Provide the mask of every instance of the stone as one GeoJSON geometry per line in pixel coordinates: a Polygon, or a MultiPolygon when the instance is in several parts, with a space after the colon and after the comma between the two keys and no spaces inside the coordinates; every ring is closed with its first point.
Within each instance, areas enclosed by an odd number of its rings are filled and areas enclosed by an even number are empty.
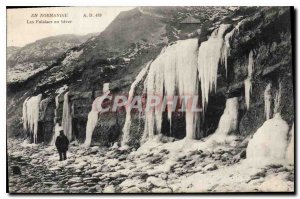
{"type": "Polygon", "coordinates": [[[204,168],[205,171],[212,171],[218,169],[217,165],[213,163],[206,165],[204,168]]]}

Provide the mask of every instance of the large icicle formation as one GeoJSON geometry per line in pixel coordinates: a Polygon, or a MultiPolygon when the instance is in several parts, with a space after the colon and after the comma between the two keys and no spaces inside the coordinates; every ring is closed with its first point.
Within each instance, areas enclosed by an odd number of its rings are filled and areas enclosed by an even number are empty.
{"type": "Polygon", "coordinates": [[[247,66],[248,70],[248,75],[245,81],[244,80],[245,88],[245,100],[247,109],[249,109],[250,105],[250,98],[252,91],[252,76],[254,68],[253,51],[251,50],[249,54],[248,67],[247,66]]]}
{"type": "Polygon", "coordinates": [[[232,132],[236,131],[238,126],[238,108],[239,106],[238,101],[238,97],[233,97],[235,98],[230,98],[226,100],[226,106],[224,111],[221,117],[219,122],[218,127],[214,134],[217,136],[225,136],[232,132]]]}
{"type": "MultiPolygon", "coordinates": [[[[230,25],[228,24],[222,24],[219,28],[219,29],[214,30],[210,38],[206,42],[202,42],[199,48],[198,63],[199,79],[201,83],[202,99],[202,107],[205,108],[205,107],[208,102],[209,95],[211,91],[217,87],[217,77],[218,67],[220,60],[224,59],[223,51],[224,45],[223,35],[230,25]]],[[[226,63],[227,65],[227,60],[226,63]]]]}
{"type": "Polygon", "coordinates": [[[86,137],[85,141],[83,145],[86,147],[88,147],[91,145],[92,135],[95,128],[97,124],[98,120],[99,112],[97,109],[97,105],[96,103],[100,101],[104,101],[101,99],[105,99],[109,94],[110,93],[109,88],[109,83],[104,83],[102,91],[103,91],[103,95],[95,99],[92,105],[92,109],[89,113],[88,115],[88,119],[86,127],[86,137]]]}
{"type": "Polygon", "coordinates": [[[271,109],[271,101],[272,97],[271,92],[271,83],[269,83],[266,87],[265,91],[264,92],[264,104],[265,108],[264,109],[266,120],[270,119],[271,109]]]}
{"type": "Polygon", "coordinates": [[[36,143],[37,143],[38,124],[39,119],[40,101],[41,103],[42,94],[39,94],[39,95],[31,97],[31,98],[25,100],[23,104],[23,124],[24,130],[29,130],[29,132],[33,134],[33,142],[36,143]]]}
{"type": "MultiPolygon", "coordinates": [[[[147,79],[147,105],[150,101],[149,96],[157,96],[161,98],[165,96],[172,99],[176,91],[180,96],[189,95],[198,95],[198,86],[199,82],[197,76],[197,65],[198,43],[198,39],[189,39],[185,40],[179,41],[163,50],[161,54],[152,62],[147,79]]],[[[153,137],[155,132],[160,133],[162,121],[162,112],[161,108],[156,108],[152,111],[146,111],[145,130],[144,135],[147,137],[153,137]]],[[[196,115],[194,112],[186,111],[186,138],[193,138],[196,125],[196,115]]],[[[168,117],[170,120],[172,109],[167,106],[168,117]]]]}
{"type": "Polygon", "coordinates": [[[260,163],[260,161],[269,161],[274,162],[284,160],[286,156],[287,141],[289,128],[287,123],[282,119],[279,113],[277,113],[274,118],[268,120],[264,122],[264,123],[257,131],[253,136],[253,138],[249,141],[246,152],[247,156],[247,160],[254,163],[260,163]]]}
{"type": "MultiPolygon", "coordinates": [[[[145,86],[147,89],[147,103],[152,100],[148,96],[157,96],[161,98],[166,97],[168,98],[168,104],[174,98],[175,94],[180,96],[182,103],[185,104],[185,99],[181,96],[198,96],[198,86],[201,81],[202,101],[202,108],[204,112],[209,99],[209,94],[214,90],[215,92],[217,85],[217,76],[219,64],[224,62],[225,58],[227,60],[228,53],[224,52],[225,45],[226,45],[223,39],[223,35],[230,26],[229,24],[222,24],[218,29],[214,30],[209,39],[201,44],[198,49],[198,39],[191,39],[178,41],[174,44],[162,50],[161,54],[153,61],[150,67],[145,86]]],[[[161,132],[162,116],[163,109],[162,111],[160,107],[146,112],[144,135],[143,138],[150,137],[161,132]]],[[[188,110],[185,112],[186,130],[186,138],[190,139],[195,138],[196,125],[199,115],[195,112],[188,110]]],[[[167,105],[167,115],[171,125],[172,111],[172,105],[167,105]]]]}
{"type": "Polygon", "coordinates": [[[291,129],[289,134],[290,138],[289,144],[288,145],[286,154],[287,162],[290,164],[294,164],[294,122],[293,125],[291,129]]]}
{"type": "Polygon", "coordinates": [[[132,83],[128,94],[128,98],[126,110],[126,117],[124,126],[122,130],[123,131],[123,135],[121,143],[121,146],[125,146],[129,140],[130,129],[131,125],[131,104],[134,94],[135,89],[138,84],[142,81],[147,73],[148,70],[151,63],[152,62],[148,62],[146,65],[140,72],[136,77],[134,82],[132,83]]]}
{"type": "Polygon", "coordinates": [[[71,108],[69,102],[69,92],[67,92],[66,94],[65,92],[64,98],[63,109],[62,124],[64,132],[64,133],[71,142],[72,138],[72,121],[71,108]]]}

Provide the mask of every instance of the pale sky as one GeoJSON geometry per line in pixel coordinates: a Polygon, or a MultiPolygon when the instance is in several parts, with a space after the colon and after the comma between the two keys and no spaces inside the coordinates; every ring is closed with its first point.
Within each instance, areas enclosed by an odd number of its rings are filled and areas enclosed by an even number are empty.
{"type": "Polygon", "coordinates": [[[62,7],[58,8],[36,8],[14,9],[7,9],[7,46],[17,46],[21,47],[27,44],[46,37],[63,34],[71,34],[84,35],[90,33],[99,32],[103,31],[120,12],[128,10],[133,9],[133,7],[62,7]],[[68,13],[68,17],[40,17],[40,14],[63,14],[68,13]],[[36,23],[36,20],[60,21],[60,23],[56,24],[36,23]],[[72,23],[62,23],[61,20],[72,21],[72,23]],[[90,12],[94,17],[84,17],[84,15],[88,16],[90,12]],[[32,17],[32,14],[38,14],[38,17],[32,17]],[[100,13],[102,17],[97,17],[95,16],[100,13]],[[33,24],[27,22],[29,21],[33,21],[33,24]]]}

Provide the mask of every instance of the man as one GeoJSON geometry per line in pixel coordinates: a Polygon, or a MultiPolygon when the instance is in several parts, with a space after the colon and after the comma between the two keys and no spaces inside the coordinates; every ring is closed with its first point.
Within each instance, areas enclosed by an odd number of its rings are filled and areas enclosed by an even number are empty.
{"type": "Polygon", "coordinates": [[[69,142],[68,138],[64,135],[63,131],[60,131],[60,135],[57,138],[55,144],[57,148],[60,158],[59,161],[66,160],[67,158],[66,153],[68,149],[69,142]]]}

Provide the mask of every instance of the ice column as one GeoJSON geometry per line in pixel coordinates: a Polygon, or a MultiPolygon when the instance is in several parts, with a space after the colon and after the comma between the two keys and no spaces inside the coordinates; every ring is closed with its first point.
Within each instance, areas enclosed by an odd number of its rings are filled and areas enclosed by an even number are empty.
{"type": "Polygon", "coordinates": [[[71,108],[69,102],[69,92],[67,92],[66,94],[65,92],[64,98],[63,109],[62,124],[64,132],[64,133],[71,142],[72,138],[72,121],[71,108]]]}
{"type": "Polygon", "coordinates": [[[252,90],[252,76],[254,68],[253,51],[251,50],[249,54],[248,65],[247,67],[248,71],[248,75],[244,82],[245,88],[245,99],[247,110],[250,108],[250,101],[252,90]]]}
{"type": "MultiPolygon", "coordinates": [[[[205,109],[209,99],[209,95],[214,88],[216,91],[217,83],[217,79],[218,67],[220,60],[224,60],[223,51],[224,44],[223,35],[230,25],[228,24],[222,24],[219,28],[213,31],[210,37],[206,42],[202,42],[199,48],[198,61],[198,65],[199,79],[201,83],[202,99],[202,107],[205,109]]],[[[225,65],[227,68],[227,60],[225,65]]]]}
{"type": "Polygon", "coordinates": [[[39,95],[31,97],[32,98],[26,99],[23,105],[23,126],[25,130],[28,130],[29,128],[29,132],[33,134],[33,142],[36,143],[37,143],[38,124],[39,119],[40,103],[42,96],[42,94],[39,94],[39,95]]]}
{"type": "Polygon", "coordinates": [[[128,98],[126,110],[126,117],[124,126],[122,130],[123,131],[123,135],[121,143],[121,146],[125,146],[129,140],[130,129],[131,125],[131,104],[134,94],[135,89],[138,84],[142,81],[147,73],[148,70],[151,63],[152,62],[148,62],[146,65],[140,72],[136,77],[134,82],[132,83],[128,94],[128,98]]]}

